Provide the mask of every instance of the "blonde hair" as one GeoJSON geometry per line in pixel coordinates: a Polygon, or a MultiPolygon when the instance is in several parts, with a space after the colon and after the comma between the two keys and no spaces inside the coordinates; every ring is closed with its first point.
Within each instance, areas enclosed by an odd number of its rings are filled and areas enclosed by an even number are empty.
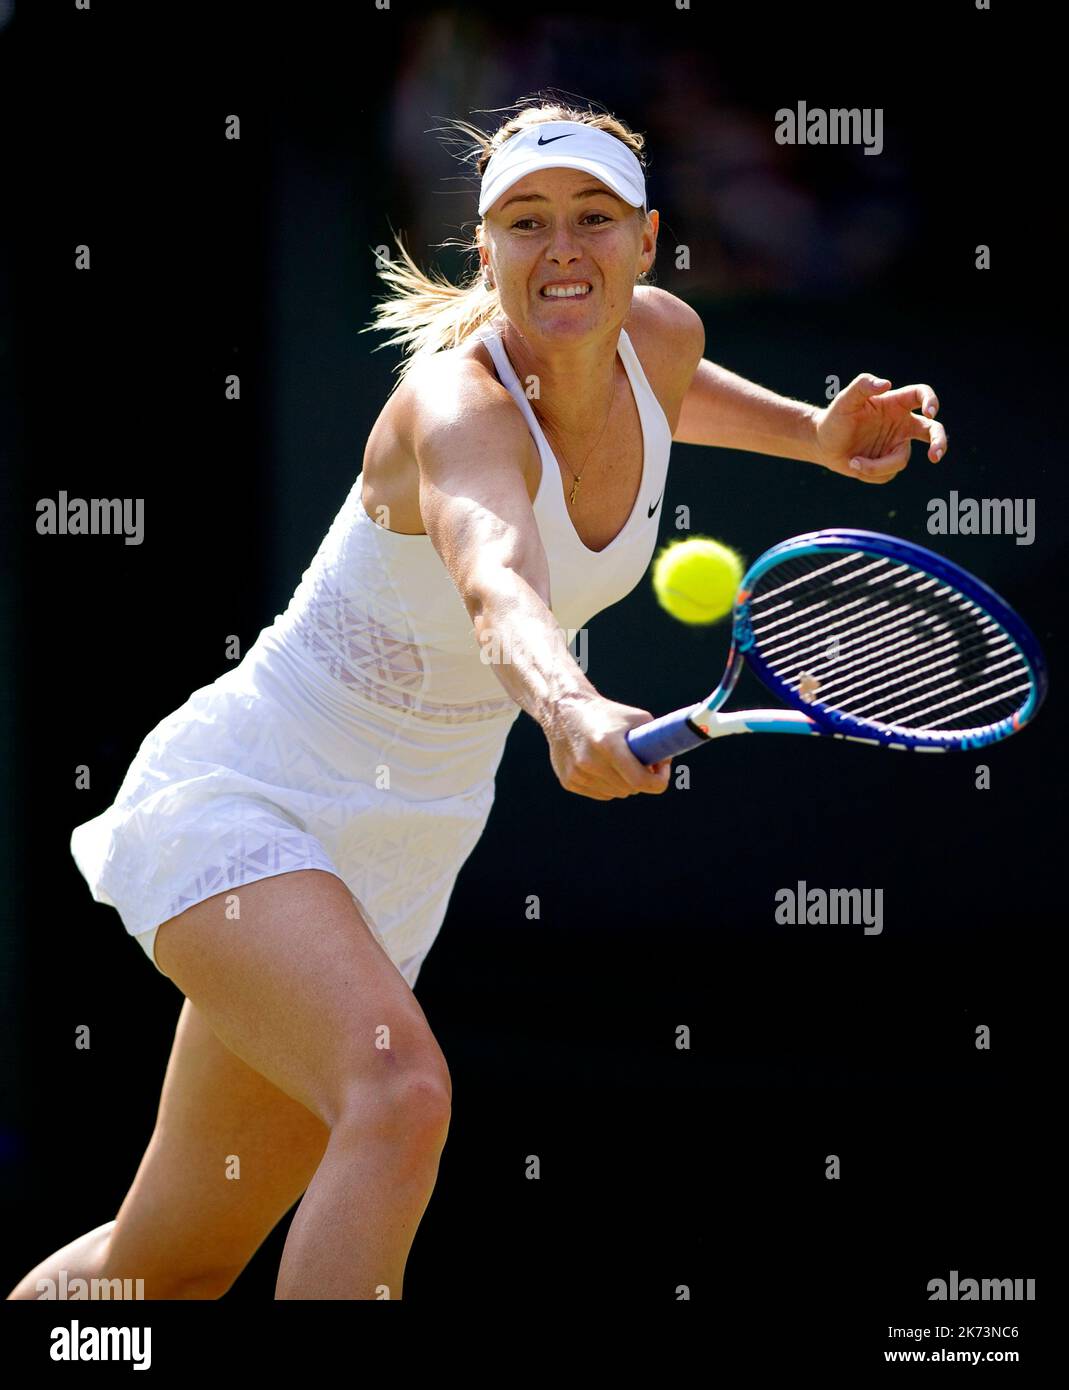
{"type": "MultiPolygon", "coordinates": [[[[399,384],[420,358],[459,345],[500,310],[497,288],[486,288],[479,265],[458,284],[435,271],[428,275],[415,263],[398,234],[394,233],[401,260],[377,260],[377,276],[389,286],[389,293],[378,297],[373,321],[358,331],[394,330],[393,335],[374,349],[395,345],[403,348],[404,356],[396,368],[399,384]]],[[[518,109],[490,135],[465,120],[450,120],[443,128],[474,144],[462,158],[472,163],[480,177],[494,152],[509,138],[530,125],[559,120],[584,122],[625,142],[645,168],[645,136],[630,129],[621,119],[588,103],[586,108],[569,105],[543,91],[513,104],[518,109]]],[[[453,239],[438,244],[459,246],[467,255],[478,254],[478,240],[453,239]]],[[[637,283],[645,282],[649,272],[639,275],[637,283]]]]}

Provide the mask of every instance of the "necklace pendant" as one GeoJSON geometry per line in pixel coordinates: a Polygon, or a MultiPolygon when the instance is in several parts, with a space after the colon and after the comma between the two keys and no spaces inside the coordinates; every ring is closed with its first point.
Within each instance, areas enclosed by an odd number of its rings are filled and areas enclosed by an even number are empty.
{"type": "Polygon", "coordinates": [[[574,506],[576,493],[579,483],[579,478],[576,478],[572,486],[570,494],[570,503],[574,506]]]}

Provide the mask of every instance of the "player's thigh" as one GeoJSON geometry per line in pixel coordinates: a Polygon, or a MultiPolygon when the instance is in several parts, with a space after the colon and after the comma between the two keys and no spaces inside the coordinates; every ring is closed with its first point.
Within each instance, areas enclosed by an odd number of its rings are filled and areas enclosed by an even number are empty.
{"type": "Polygon", "coordinates": [[[222,1043],[189,998],[180,1013],[152,1137],[111,1232],[109,1265],[145,1279],[151,1297],[157,1284],[168,1289],[177,1283],[218,1278],[225,1289],[310,1183],[330,1135],[324,1122],[246,1063],[222,1043]]]}
{"type": "Polygon", "coordinates": [[[332,873],[311,869],[291,871],[213,896],[160,925],[154,947],[158,966],[196,1006],[214,1032],[238,1057],[331,1128],[343,1117],[362,1111],[369,1125],[402,1113],[409,1134],[423,1114],[437,1124],[448,1107],[451,1089],[447,1065],[415,995],[370,929],[347,886],[332,873]]]}

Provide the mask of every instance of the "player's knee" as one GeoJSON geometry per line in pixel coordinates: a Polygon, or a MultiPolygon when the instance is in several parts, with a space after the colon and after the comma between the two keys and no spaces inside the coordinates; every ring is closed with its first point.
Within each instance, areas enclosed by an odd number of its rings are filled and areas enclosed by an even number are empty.
{"type": "Polygon", "coordinates": [[[375,1075],[354,1077],[347,1087],[338,1107],[338,1118],[333,1128],[358,1139],[370,1136],[389,1139],[401,1146],[420,1150],[440,1145],[448,1128],[451,1114],[451,1084],[445,1064],[432,1057],[406,1065],[387,1062],[375,1075]]]}

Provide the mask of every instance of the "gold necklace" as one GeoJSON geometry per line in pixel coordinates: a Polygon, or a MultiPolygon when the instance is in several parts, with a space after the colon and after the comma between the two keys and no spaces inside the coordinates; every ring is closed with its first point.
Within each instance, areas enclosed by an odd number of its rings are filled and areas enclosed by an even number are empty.
{"type": "Polygon", "coordinates": [[[599,444],[607,428],[615,398],[617,374],[614,361],[614,371],[613,388],[608,412],[605,423],[597,439],[584,460],[582,469],[577,475],[565,457],[558,444],[557,449],[569,470],[573,473],[574,480],[569,495],[569,502],[574,506],[576,493],[587,464],[592,454],[599,444]]]}

